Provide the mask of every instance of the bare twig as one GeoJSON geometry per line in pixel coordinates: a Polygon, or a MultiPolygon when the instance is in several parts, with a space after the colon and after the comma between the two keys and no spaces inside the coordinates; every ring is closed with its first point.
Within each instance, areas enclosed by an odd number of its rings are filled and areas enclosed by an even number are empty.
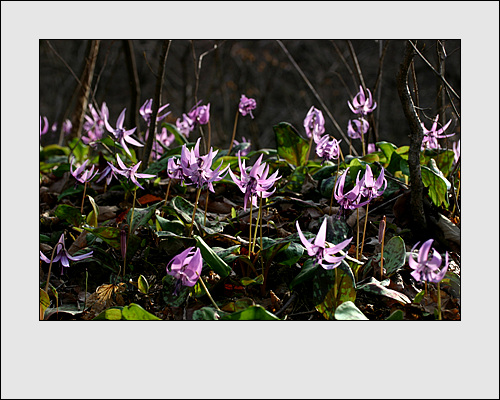
{"type": "Polygon", "coordinates": [[[131,93],[131,108],[132,112],[129,117],[131,126],[139,127],[139,114],[138,114],[140,99],[140,83],[136,63],[134,52],[133,44],[132,40],[123,40],[122,43],[124,49],[128,74],[131,93]]]}
{"type": "MultiPolygon", "coordinates": [[[[349,73],[353,80],[354,86],[355,87],[359,86],[358,85],[354,74],[346,59],[345,58],[334,40],[330,40],[330,41],[333,45],[337,53],[342,61],[344,65],[347,69],[349,73]]],[[[352,97],[351,93],[349,93],[350,97],[352,97]]]]}
{"type": "MultiPolygon", "coordinates": [[[[295,67],[314,95],[331,120],[333,124],[347,144],[349,142],[349,138],[346,135],[342,130],[337,122],[332,115],[328,108],[319,95],[315,89],[302,70],[293,58],[283,43],[278,39],[277,42],[285,53],[294,67],[295,67]]],[[[357,156],[359,155],[355,149],[353,149],[353,153],[357,156]]]]}
{"type": "Polygon", "coordinates": [[[166,61],[172,40],[164,40],[160,54],[155,93],[152,104],[152,111],[149,134],[144,150],[142,168],[143,170],[147,168],[149,161],[151,153],[153,142],[156,138],[156,133],[157,117],[161,96],[161,91],[163,84],[163,78],[165,66],[166,61]]]}
{"type": "Polygon", "coordinates": [[[413,45],[410,40],[406,44],[404,56],[396,78],[398,92],[402,105],[404,113],[410,127],[410,145],[408,161],[410,171],[411,189],[411,196],[410,201],[412,214],[416,229],[420,233],[425,231],[427,225],[423,205],[423,185],[421,173],[420,158],[421,146],[423,138],[423,131],[420,120],[415,108],[408,86],[408,71],[414,56],[413,45]]]}
{"type": "Polygon", "coordinates": [[[350,40],[347,40],[347,44],[354,64],[358,79],[359,79],[364,90],[366,91],[366,86],[362,73],[357,57],[351,42],[350,40]]]}

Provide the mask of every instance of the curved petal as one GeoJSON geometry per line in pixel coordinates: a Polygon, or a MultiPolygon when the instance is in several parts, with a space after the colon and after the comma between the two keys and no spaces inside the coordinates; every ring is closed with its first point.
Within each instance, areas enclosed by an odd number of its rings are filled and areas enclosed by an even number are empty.
{"type": "Polygon", "coordinates": [[[126,108],[124,108],[120,114],[117,120],[117,125],[116,123],[117,129],[123,129],[123,125],[125,117],[126,108]]]}
{"type": "Polygon", "coordinates": [[[45,262],[50,264],[50,259],[48,258],[40,251],[40,259],[45,262]]]}
{"type": "Polygon", "coordinates": [[[69,255],[69,253],[66,255],[69,260],[76,261],[82,260],[88,258],[92,256],[93,252],[94,251],[90,251],[90,252],[85,254],[74,256],[69,255]]]}
{"type": "Polygon", "coordinates": [[[314,244],[319,247],[324,248],[325,248],[326,233],[327,227],[327,219],[325,218],[322,223],[319,230],[315,240],[314,239],[314,244]]]}
{"type": "Polygon", "coordinates": [[[429,250],[430,252],[432,244],[434,239],[430,239],[425,242],[422,245],[419,250],[418,257],[418,262],[421,263],[425,264],[427,262],[428,258],[429,250]]]}
{"type": "Polygon", "coordinates": [[[301,241],[303,245],[308,251],[309,254],[309,249],[312,249],[313,246],[312,245],[305,237],[302,232],[298,223],[298,221],[296,221],[296,226],[297,232],[301,241]]]}

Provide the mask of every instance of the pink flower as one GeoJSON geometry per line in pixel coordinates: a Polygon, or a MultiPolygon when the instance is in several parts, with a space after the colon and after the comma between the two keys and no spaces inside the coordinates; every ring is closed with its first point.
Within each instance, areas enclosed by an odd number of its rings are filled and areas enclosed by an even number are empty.
{"type": "MultiPolygon", "coordinates": [[[[61,261],[62,266],[61,275],[64,273],[64,267],[69,268],[69,260],[74,261],[79,261],[92,256],[93,250],[88,253],[76,256],[73,256],[69,254],[65,247],[64,238],[64,232],[60,237],[59,241],[56,245],[57,248],[55,257],[53,258],[53,262],[61,261]]],[[[50,264],[51,260],[47,257],[40,251],[40,259],[45,262],[50,264]]]]}
{"type": "MultiPolygon", "coordinates": [[[[412,254],[408,261],[410,266],[414,271],[410,274],[418,281],[424,281],[437,283],[443,279],[448,269],[448,252],[446,252],[445,261],[445,266],[439,271],[442,261],[442,256],[432,247],[433,239],[430,239],[423,243],[418,252],[417,260],[415,260],[412,254]]],[[[412,248],[412,252],[416,248],[419,242],[412,248]]]]}
{"type": "Polygon", "coordinates": [[[256,107],[256,103],[255,99],[251,98],[247,98],[246,96],[242,94],[241,97],[239,105],[239,112],[244,116],[248,115],[249,113],[252,119],[254,118],[252,112],[256,107]]]}
{"type": "Polygon", "coordinates": [[[353,113],[357,114],[361,114],[361,116],[365,116],[372,111],[377,107],[377,103],[373,102],[372,95],[369,89],[367,87],[368,98],[365,94],[362,85],[359,86],[359,91],[354,98],[352,104],[349,101],[348,104],[353,113]]]}
{"type": "Polygon", "coordinates": [[[312,106],[308,112],[304,120],[303,125],[306,131],[306,136],[309,138],[313,137],[315,143],[318,143],[321,135],[325,132],[325,120],[321,111],[312,106]]]}
{"type": "Polygon", "coordinates": [[[126,142],[139,147],[143,147],[143,145],[136,140],[131,137],[137,128],[135,127],[130,130],[125,130],[123,127],[125,116],[126,109],[125,107],[117,119],[116,128],[111,127],[108,121],[108,117],[104,119],[105,125],[107,130],[114,135],[116,139],[124,149],[129,156],[131,156],[130,150],[127,148],[126,142]]]}
{"type": "Polygon", "coordinates": [[[174,295],[177,295],[180,289],[181,285],[192,287],[195,285],[199,278],[202,270],[203,261],[199,247],[195,250],[195,247],[190,247],[174,257],[168,264],[166,268],[168,274],[172,276],[177,280],[174,291],[174,295]]]}

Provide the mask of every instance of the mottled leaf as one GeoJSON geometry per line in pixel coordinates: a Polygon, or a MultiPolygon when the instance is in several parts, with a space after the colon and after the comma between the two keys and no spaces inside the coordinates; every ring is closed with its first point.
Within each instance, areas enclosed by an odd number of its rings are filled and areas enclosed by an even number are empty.
{"type": "Polygon", "coordinates": [[[354,302],[350,301],[346,301],[337,307],[334,314],[334,318],[338,320],[368,320],[368,318],[355,306],[354,302]]]}
{"type": "Polygon", "coordinates": [[[309,147],[309,143],[306,139],[302,138],[296,129],[291,124],[284,122],[282,122],[277,125],[273,126],[273,128],[276,138],[278,155],[293,165],[298,166],[304,165],[306,161],[306,157],[309,147]]]}
{"type": "Polygon", "coordinates": [[[209,246],[206,243],[200,236],[194,235],[193,236],[197,243],[197,247],[200,249],[203,260],[209,265],[212,270],[218,274],[223,278],[228,276],[231,271],[231,267],[215,253],[215,251],[209,246]]]}
{"type": "Polygon", "coordinates": [[[396,272],[405,265],[406,257],[406,251],[405,244],[402,238],[398,236],[393,236],[384,246],[384,268],[386,271],[386,275],[390,276],[396,272]]]}
{"type": "Polygon", "coordinates": [[[72,225],[77,227],[80,226],[81,220],[82,220],[82,216],[79,209],[76,208],[69,205],[63,204],[59,204],[54,213],[58,218],[66,221],[72,225]]]}
{"type": "Polygon", "coordinates": [[[448,193],[447,185],[448,181],[441,175],[426,166],[421,166],[422,181],[425,187],[429,188],[429,196],[434,204],[439,207],[443,203],[445,207],[449,206],[447,193],[448,193]]]}

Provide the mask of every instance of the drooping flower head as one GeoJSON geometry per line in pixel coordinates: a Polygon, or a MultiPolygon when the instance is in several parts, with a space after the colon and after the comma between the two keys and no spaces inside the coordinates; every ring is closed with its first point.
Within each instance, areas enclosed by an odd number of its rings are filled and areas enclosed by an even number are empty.
{"type": "Polygon", "coordinates": [[[210,116],[210,102],[206,105],[199,106],[200,102],[201,103],[201,99],[190,111],[187,116],[196,123],[202,125],[204,125],[208,123],[210,116]]]}
{"type": "Polygon", "coordinates": [[[244,194],[244,210],[246,210],[249,198],[252,202],[252,205],[257,206],[257,197],[267,198],[273,194],[276,189],[271,189],[274,184],[282,176],[277,176],[280,170],[276,170],[271,176],[267,177],[269,170],[269,165],[266,163],[262,163],[263,154],[262,153],[249,172],[248,172],[245,164],[245,160],[242,161],[240,152],[238,152],[238,157],[240,172],[240,178],[238,178],[230,169],[229,172],[233,180],[239,188],[244,194]]]}
{"type": "MultiPolygon", "coordinates": [[[[410,266],[414,271],[410,274],[418,281],[422,281],[438,283],[444,278],[448,268],[448,252],[446,252],[445,259],[445,264],[441,270],[439,269],[442,262],[442,256],[432,247],[433,239],[430,239],[423,243],[418,252],[418,255],[416,261],[412,253],[408,261],[410,266]]],[[[418,242],[412,249],[413,252],[420,242],[418,242]]]]}
{"type": "Polygon", "coordinates": [[[181,285],[192,287],[195,285],[199,278],[202,270],[203,261],[201,255],[200,249],[198,248],[194,251],[195,247],[190,247],[174,257],[168,264],[166,268],[167,273],[177,279],[174,291],[174,295],[177,295],[180,289],[181,285]]]}
{"type": "Polygon", "coordinates": [[[44,125],[42,129],[42,118],[40,115],[40,137],[48,132],[49,128],[49,124],[48,120],[44,115],[43,119],[44,125]]]}
{"type": "Polygon", "coordinates": [[[322,134],[325,132],[325,120],[322,111],[312,106],[308,112],[304,120],[303,125],[306,132],[306,136],[309,138],[313,137],[315,143],[318,143],[322,134]]]}
{"type": "Polygon", "coordinates": [[[369,128],[369,123],[363,118],[359,118],[361,119],[353,120],[349,120],[348,124],[347,131],[348,136],[352,139],[361,139],[364,134],[366,134],[369,128]]]}
{"type": "Polygon", "coordinates": [[[307,251],[309,256],[314,257],[317,263],[327,270],[333,269],[339,266],[342,261],[345,257],[345,255],[339,256],[333,256],[337,253],[345,248],[352,240],[352,238],[346,240],[336,245],[331,246],[326,241],[327,219],[325,218],[314,241],[312,240],[308,241],[301,230],[297,220],[296,225],[297,230],[300,239],[307,251]]]}
{"type": "Polygon", "coordinates": [[[108,121],[108,118],[105,118],[104,122],[107,130],[114,135],[115,139],[119,142],[129,156],[131,156],[130,150],[127,148],[126,142],[139,147],[143,147],[143,145],[136,140],[131,137],[137,128],[137,126],[130,130],[126,130],[123,126],[124,121],[125,117],[126,108],[124,108],[117,119],[116,128],[111,127],[108,121]]]}
{"type": "Polygon", "coordinates": [[[369,199],[364,202],[360,202],[362,195],[361,196],[362,183],[359,179],[360,171],[359,171],[356,179],[356,183],[353,188],[349,192],[344,193],[345,180],[349,169],[348,167],[337,181],[335,185],[334,192],[334,196],[339,205],[344,209],[355,209],[361,207],[365,205],[369,202],[369,199]]]}
{"type": "Polygon", "coordinates": [[[430,130],[426,129],[424,123],[421,123],[424,135],[422,143],[422,150],[427,149],[425,148],[432,149],[439,149],[440,147],[437,139],[447,138],[453,136],[455,133],[444,135],[444,131],[448,128],[451,123],[450,119],[441,129],[437,129],[439,114],[436,116],[432,126],[430,130]]]}
{"type": "Polygon", "coordinates": [[[76,158],[72,157],[70,168],[70,172],[73,177],[79,182],[83,184],[90,181],[95,177],[98,172],[97,169],[94,173],[95,166],[94,165],[88,170],[85,169],[89,161],[88,159],[79,167],[75,170],[73,170],[74,166],[75,159],[76,158]]]}
{"type": "MultiPolygon", "coordinates": [[[[93,250],[88,253],[76,256],[73,256],[69,254],[65,247],[64,236],[64,232],[60,237],[59,242],[55,245],[57,246],[56,253],[53,259],[53,262],[61,261],[62,268],[61,271],[61,276],[64,272],[64,267],[69,268],[69,260],[74,261],[79,261],[86,258],[91,257],[93,253],[93,250]]],[[[45,262],[50,264],[50,259],[47,257],[40,251],[40,259],[45,262]]]]}
{"type": "Polygon", "coordinates": [[[334,138],[330,138],[329,134],[324,134],[318,142],[316,148],[316,152],[319,157],[323,158],[323,161],[336,159],[339,157],[340,151],[339,145],[340,141],[338,141],[334,138]]]}
{"type": "MultiPolygon", "coordinates": [[[[153,99],[149,99],[142,105],[139,111],[140,115],[142,116],[146,123],[149,128],[151,120],[151,119],[153,111],[152,109],[152,105],[153,99]]],[[[163,111],[163,110],[169,106],[169,104],[167,104],[160,107],[159,107],[156,121],[159,122],[163,120],[166,116],[170,114],[170,110],[162,115],[159,114],[163,111]]]]}
{"type": "Polygon", "coordinates": [[[104,179],[106,179],[106,184],[109,186],[113,178],[113,176],[116,180],[120,180],[119,179],[118,175],[126,176],[126,172],[123,171],[115,167],[111,162],[107,161],[107,165],[102,172],[101,171],[100,178],[95,182],[98,183],[104,179]]]}
{"type": "Polygon", "coordinates": [[[71,133],[72,127],[72,122],[68,119],[67,119],[63,122],[62,127],[62,129],[65,135],[67,135],[71,133]]]}
{"type": "Polygon", "coordinates": [[[367,164],[364,176],[359,183],[361,187],[360,192],[361,196],[368,198],[370,200],[377,197],[381,196],[385,190],[387,186],[387,181],[384,176],[384,168],[382,167],[379,177],[375,180],[373,173],[369,165],[367,164]]]}
{"type": "Polygon", "coordinates": [[[109,112],[105,102],[103,102],[100,111],[96,110],[92,104],[89,104],[89,108],[92,118],[85,114],[85,121],[82,129],[86,132],[87,136],[82,136],[82,141],[86,144],[92,147],[96,147],[96,141],[102,139],[104,135],[106,127],[105,124],[105,120],[109,118],[109,112]]]}
{"type": "Polygon", "coordinates": [[[367,114],[371,112],[377,107],[377,103],[373,101],[372,95],[369,89],[366,89],[368,96],[366,96],[361,84],[359,87],[359,92],[355,96],[353,100],[352,105],[348,100],[348,105],[353,113],[358,114],[362,116],[366,116],[367,114]]]}
{"type": "Polygon", "coordinates": [[[256,100],[252,98],[248,98],[243,94],[242,93],[239,105],[239,112],[243,115],[241,116],[245,116],[249,113],[252,119],[254,118],[252,112],[256,107],[256,100]]]}
{"type": "Polygon", "coordinates": [[[126,167],[126,166],[121,159],[117,153],[116,155],[118,164],[121,169],[121,172],[118,168],[116,172],[126,177],[130,181],[131,181],[138,187],[144,189],[140,184],[137,179],[140,178],[152,178],[156,176],[156,175],[141,173],[136,173],[142,161],[140,161],[132,167],[126,167]]]}

